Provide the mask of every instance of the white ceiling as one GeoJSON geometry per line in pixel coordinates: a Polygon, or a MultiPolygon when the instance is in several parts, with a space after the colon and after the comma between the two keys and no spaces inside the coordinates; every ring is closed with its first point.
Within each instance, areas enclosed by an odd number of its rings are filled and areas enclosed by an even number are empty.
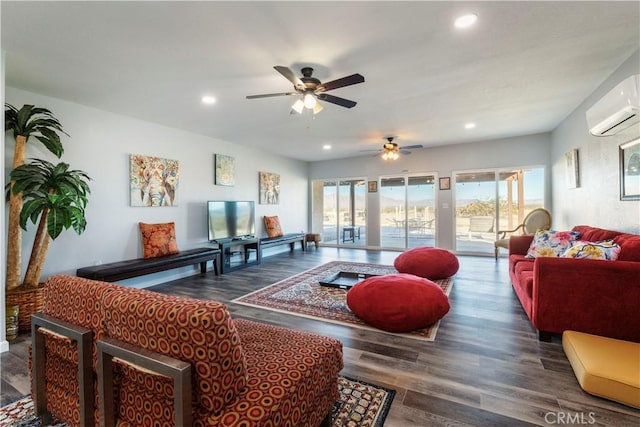
{"type": "Polygon", "coordinates": [[[361,150],[381,147],[384,135],[398,135],[400,145],[422,144],[426,147],[551,131],[640,46],[639,2],[190,2],[14,2],[3,0],[1,4],[2,47],[7,53],[6,78],[7,85],[162,124],[308,161],[363,155],[361,150]],[[364,75],[366,82],[329,92],[359,102],[352,110],[327,103],[315,119],[309,114],[289,115],[293,96],[248,100],[245,95],[291,91],[292,85],[272,68],[275,64],[288,66],[297,73],[303,65],[315,68],[314,76],[325,82],[355,73],[364,75]],[[478,24],[464,31],[453,29],[455,17],[470,12],[478,14],[478,24]],[[208,107],[199,102],[203,94],[215,95],[218,103],[208,107]],[[476,122],[476,129],[464,130],[465,122],[476,122]],[[322,144],[332,144],[332,151],[322,151],[322,144]]]}

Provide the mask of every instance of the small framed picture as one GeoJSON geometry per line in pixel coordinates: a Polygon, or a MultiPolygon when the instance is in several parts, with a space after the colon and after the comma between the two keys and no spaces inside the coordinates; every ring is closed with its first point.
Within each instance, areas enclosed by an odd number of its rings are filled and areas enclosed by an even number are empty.
{"type": "Polygon", "coordinates": [[[640,200],[640,138],[621,144],[619,148],[620,162],[620,200],[640,200]]]}
{"type": "Polygon", "coordinates": [[[450,190],[450,177],[443,177],[439,178],[439,189],[442,190],[450,190]]]}
{"type": "Polygon", "coordinates": [[[569,151],[565,154],[566,176],[567,188],[571,189],[580,187],[579,172],[579,164],[578,149],[574,149],[569,151]]]}
{"type": "Polygon", "coordinates": [[[368,184],[368,191],[369,193],[373,193],[377,192],[378,182],[376,181],[369,181],[368,184]]]}

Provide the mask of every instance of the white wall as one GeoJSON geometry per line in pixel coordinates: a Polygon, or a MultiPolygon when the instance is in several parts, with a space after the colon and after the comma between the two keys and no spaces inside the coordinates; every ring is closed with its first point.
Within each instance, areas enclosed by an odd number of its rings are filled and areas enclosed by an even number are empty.
{"type": "MultiPolygon", "coordinates": [[[[439,177],[452,177],[452,171],[471,170],[494,168],[528,166],[544,166],[548,177],[551,142],[550,133],[532,135],[413,150],[411,155],[402,156],[397,161],[386,162],[378,156],[369,156],[314,162],[310,165],[310,180],[336,178],[364,177],[368,180],[377,180],[379,176],[419,172],[434,173],[439,177]]],[[[454,244],[453,209],[452,190],[437,190],[438,217],[437,221],[438,247],[452,249],[454,244]]],[[[379,193],[368,193],[367,206],[368,230],[375,230],[379,229],[379,193]]],[[[545,205],[551,206],[550,185],[545,191],[545,205]]],[[[367,236],[369,245],[377,245],[375,232],[367,236]]]]}
{"type": "MultiPolygon", "coordinates": [[[[262,219],[263,215],[279,215],[285,231],[299,231],[307,228],[307,184],[308,164],[235,144],[91,108],[61,100],[7,87],[5,100],[18,108],[27,103],[49,108],[59,120],[70,137],[63,137],[65,152],[61,160],[70,164],[71,168],[84,170],[93,179],[90,184],[92,192],[86,214],[88,223],[85,233],[79,236],[72,230],[65,231],[59,238],[51,243],[43,273],[43,278],[56,273],[74,274],[78,267],[142,257],[138,222],[156,223],[174,221],[176,225],[177,242],[180,250],[207,245],[206,200],[256,200],[256,234],[264,237],[262,219]],[[179,160],[180,173],[176,207],[131,207],[129,200],[129,154],[150,155],[179,160]],[[281,177],[280,205],[262,205],[258,203],[259,171],[279,173],[281,177]],[[236,184],[232,187],[215,186],[213,182],[214,164],[214,152],[236,157],[236,184]]],[[[147,286],[196,273],[195,267],[186,267],[125,281],[130,286],[147,286]]],[[[54,156],[45,150],[38,141],[29,141],[27,156],[55,160],[54,156]]],[[[31,226],[23,241],[23,271],[27,263],[35,226],[31,226]]],[[[5,155],[5,179],[10,171],[13,158],[13,144],[8,143],[5,155]]]]}
{"type": "Polygon", "coordinates": [[[636,51],[552,132],[552,145],[553,201],[554,227],[567,229],[576,225],[583,224],[640,234],[640,201],[620,201],[619,163],[619,145],[640,136],[640,124],[633,126],[618,134],[608,137],[595,137],[589,134],[585,114],[586,110],[625,78],[640,73],[640,51],[636,51]],[[564,155],[568,150],[579,149],[580,188],[568,189],[565,182],[564,155]]]}
{"type": "MultiPolygon", "coordinates": [[[[5,273],[5,239],[2,239],[2,244],[0,244],[0,279],[1,286],[0,287],[0,353],[8,351],[9,345],[6,338],[5,296],[4,287],[5,273]]],[[[4,49],[0,53],[0,100],[4,107],[5,93],[5,61],[6,57],[4,49]]],[[[5,210],[0,208],[0,223],[4,225],[5,210]]],[[[0,178],[0,188],[4,189],[5,185],[4,174],[0,178]]],[[[5,147],[5,136],[4,133],[0,137],[0,143],[5,147]]],[[[0,160],[4,165],[4,150],[0,154],[0,160]]]]}

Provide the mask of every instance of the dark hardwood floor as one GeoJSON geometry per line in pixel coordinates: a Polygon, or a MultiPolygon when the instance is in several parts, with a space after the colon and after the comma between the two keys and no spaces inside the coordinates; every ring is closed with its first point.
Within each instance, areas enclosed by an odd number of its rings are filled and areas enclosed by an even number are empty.
{"type": "MultiPolygon", "coordinates": [[[[299,272],[333,260],[392,264],[398,252],[327,248],[283,252],[264,258],[262,264],[216,277],[211,273],[190,277],[149,288],[158,292],[228,302],[232,316],[333,336],[343,342],[345,367],[341,374],[395,389],[397,393],[385,426],[471,426],[575,425],[640,426],[640,412],[632,408],[589,395],[581,390],[562,349],[559,335],[549,343],[540,343],[509,283],[506,258],[497,262],[492,258],[460,256],[460,266],[450,296],[452,310],[441,322],[435,342],[423,342],[380,332],[357,329],[230,303],[233,299],[299,272]]],[[[27,365],[27,335],[22,335],[10,347],[10,351],[2,355],[1,398],[3,404],[29,392],[27,365]]]]}

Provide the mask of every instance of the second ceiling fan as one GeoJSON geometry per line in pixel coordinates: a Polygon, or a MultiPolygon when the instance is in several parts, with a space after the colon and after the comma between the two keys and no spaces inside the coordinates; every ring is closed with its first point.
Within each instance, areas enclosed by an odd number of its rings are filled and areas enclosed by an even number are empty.
{"type": "Polygon", "coordinates": [[[274,66],[274,69],[290,81],[293,85],[294,91],[286,92],[246,96],[247,99],[253,99],[269,97],[298,95],[302,96],[292,106],[291,114],[297,113],[301,114],[305,108],[312,110],[315,115],[324,109],[317,100],[321,100],[347,108],[353,108],[357,102],[325,93],[331,90],[364,82],[364,77],[359,74],[354,74],[338,79],[323,83],[313,76],[312,78],[313,68],[309,67],[305,67],[301,69],[302,77],[298,77],[291,69],[285,66],[274,66]]]}
{"type": "Polygon", "coordinates": [[[389,136],[382,138],[388,141],[383,144],[383,148],[378,150],[373,149],[363,150],[360,151],[376,151],[381,154],[382,159],[387,160],[396,160],[399,158],[399,154],[407,155],[411,154],[410,149],[419,149],[424,147],[420,144],[405,146],[399,146],[397,143],[393,142],[396,137],[394,136],[389,136]]]}

